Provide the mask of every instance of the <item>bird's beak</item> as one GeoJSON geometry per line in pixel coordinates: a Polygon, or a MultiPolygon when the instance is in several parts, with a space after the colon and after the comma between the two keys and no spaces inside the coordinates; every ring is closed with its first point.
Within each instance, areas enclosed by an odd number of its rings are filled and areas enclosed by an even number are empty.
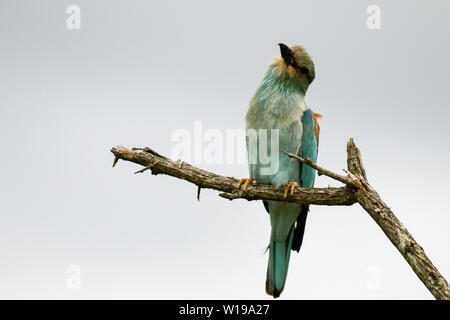
{"type": "Polygon", "coordinates": [[[282,43],[279,43],[281,55],[287,66],[292,65],[294,65],[295,62],[294,57],[294,52],[286,45],[282,43]]]}

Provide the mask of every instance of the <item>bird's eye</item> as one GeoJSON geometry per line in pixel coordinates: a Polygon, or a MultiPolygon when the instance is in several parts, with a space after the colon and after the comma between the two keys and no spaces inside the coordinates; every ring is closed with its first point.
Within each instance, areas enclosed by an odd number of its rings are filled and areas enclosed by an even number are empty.
{"type": "Polygon", "coordinates": [[[300,68],[299,66],[299,71],[303,74],[307,76],[309,74],[309,70],[305,67],[301,66],[300,68]]]}

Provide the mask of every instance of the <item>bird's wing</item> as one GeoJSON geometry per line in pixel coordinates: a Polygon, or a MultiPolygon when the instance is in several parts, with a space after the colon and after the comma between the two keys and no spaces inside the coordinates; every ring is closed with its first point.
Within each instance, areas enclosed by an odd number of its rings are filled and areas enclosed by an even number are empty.
{"type": "MultiPolygon", "coordinates": [[[[317,123],[317,119],[320,118],[310,110],[304,112],[302,119],[303,130],[302,141],[300,152],[300,156],[303,158],[309,158],[315,163],[316,163],[318,151],[318,142],[320,129],[317,123]]],[[[314,184],[316,170],[307,165],[302,163],[301,168],[301,177],[302,187],[312,188],[314,184]]]]}
{"type": "MultiPolygon", "coordinates": [[[[317,122],[317,119],[321,118],[321,115],[315,114],[310,110],[308,110],[303,113],[302,119],[303,131],[301,148],[299,155],[303,158],[310,158],[315,163],[317,159],[318,149],[318,145],[320,129],[317,122]]],[[[300,213],[297,219],[294,234],[294,238],[292,248],[292,250],[299,251],[302,243],[305,228],[306,220],[309,209],[309,205],[303,205],[300,213]]],[[[314,183],[316,170],[303,163],[300,166],[300,176],[301,186],[309,188],[313,187],[314,183]]]]}

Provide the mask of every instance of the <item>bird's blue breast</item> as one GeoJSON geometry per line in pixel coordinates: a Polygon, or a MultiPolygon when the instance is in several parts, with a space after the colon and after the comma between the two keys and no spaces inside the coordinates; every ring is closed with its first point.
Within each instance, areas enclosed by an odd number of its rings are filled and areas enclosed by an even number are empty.
{"type": "Polygon", "coordinates": [[[271,184],[276,187],[280,187],[288,182],[296,182],[300,184],[300,170],[298,161],[289,157],[283,153],[279,153],[279,149],[295,154],[299,154],[302,140],[302,118],[304,110],[302,107],[304,98],[302,93],[296,88],[291,85],[280,83],[267,75],[251,100],[249,109],[246,116],[246,126],[247,130],[252,129],[258,132],[265,129],[267,133],[267,141],[262,141],[259,134],[257,145],[250,143],[247,137],[247,148],[249,155],[249,159],[254,158],[256,153],[258,161],[255,163],[249,163],[250,176],[258,181],[258,183],[271,184]],[[263,173],[264,168],[268,166],[260,161],[260,157],[264,150],[260,149],[266,147],[268,155],[276,154],[277,170],[268,174],[263,173]],[[271,136],[275,134],[274,129],[278,134],[278,146],[272,145],[271,136]]]}

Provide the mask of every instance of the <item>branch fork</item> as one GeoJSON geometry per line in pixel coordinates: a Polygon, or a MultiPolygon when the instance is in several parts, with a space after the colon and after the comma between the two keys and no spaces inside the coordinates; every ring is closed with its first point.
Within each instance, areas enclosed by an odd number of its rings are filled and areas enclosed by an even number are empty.
{"type": "Polygon", "coordinates": [[[272,186],[259,184],[249,184],[246,191],[237,188],[239,180],[235,178],[223,176],[197,168],[180,160],[175,162],[149,148],[134,148],[130,149],[119,146],[111,149],[114,156],[113,168],[117,163],[119,159],[136,163],[145,167],[134,173],[142,173],[150,169],[153,174],[164,174],[193,183],[197,186],[197,197],[199,201],[201,189],[206,188],[220,191],[219,196],[225,199],[268,200],[294,202],[307,205],[343,205],[348,206],[359,203],[366,212],[372,217],[389,239],[402,255],[422,282],[436,299],[450,299],[450,286],[407,230],[368,182],[365,170],[362,163],[360,152],[352,138],[347,144],[347,165],[346,176],[338,174],[317,165],[309,158],[305,159],[282,150],[280,151],[317,170],[318,175],[325,175],[346,185],[345,187],[313,188],[296,187],[293,195],[289,194],[285,199],[283,190],[273,188],[272,186]]]}

